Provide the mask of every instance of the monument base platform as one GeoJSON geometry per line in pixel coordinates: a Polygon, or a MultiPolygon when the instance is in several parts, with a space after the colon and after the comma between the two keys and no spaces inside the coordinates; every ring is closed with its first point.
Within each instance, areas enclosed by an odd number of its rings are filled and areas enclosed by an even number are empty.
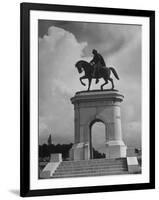
{"type": "MultiPolygon", "coordinates": [[[[127,147],[124,143],[123,141],[110,141],[106,143],[105,153],[106,155],[106,159],[121,158],[126,158],[127,156],[127,147]]],[[[92,159],[90,155],[91,155],[90,150],[91,152],[91,149],[89,145],[89,143],[85,143],[81,142],[81,143],[74,144],[70,151],[70,156],[69,154],[70,160],[78,161],[79,160],[87,160],[92,159]]]]}
{"type": "Polygon", "coordinates": [[[78,161],[79,160],[89,160],[90,158],[89,146],[88,143],[81,143],[83,142],[75,144],[74,144],[69,153],[70,153],[69,158],[70,156],[70,160],[78,161]]]}
{"type": "Polygon", "coordinates": [[[126,158],[127,154],[127,147],[124,143],[123,141],[110,141],[106,143],[106,159],[119,158],[126,158]]]}

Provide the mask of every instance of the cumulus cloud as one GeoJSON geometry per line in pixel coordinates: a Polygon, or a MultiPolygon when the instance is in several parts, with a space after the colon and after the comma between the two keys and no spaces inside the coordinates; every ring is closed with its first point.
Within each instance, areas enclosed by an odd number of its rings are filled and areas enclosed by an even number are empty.
{"type": "Polygon", "coordinates": [[[81,57],[83,48],[88,44],[84,43],[78,43],[78,42],[73,34],[60,28],[54,27],[49,27],[48,34],[39,39],[39,108],[40,122],[39,120],[40,127],[39,132],[40,130],[39,137],[44,138],[51,130],[57,140],[56,142],[62,142],[60,138],[65,138],[64,140],[66,143],[66,138],[73,139],[73,112],[72,106],[70,102],[70,98],[74,93],[76,89],[75,85],[78,86],[79,82],[77,77],[73,77],[76,73],[75,64],[81,57]],[[69,117],[67,116],[69,112],[69,117]]]}
{"type": "Polygon", "coordinates": [[[40,20],[39,23],[39,34],[42,35],[46,32],[51,25],[64,29],[74,34],[79,42],[83,41],[87,41],[88,45],[87,46],[84,50],[85,54],[85,56],[89,56],[90,52],[91,52],[92,48],[96,48],[102,53],[106,54],[107,56],[111,55],[116,52],[120,51],[125,45],[130,43],[132,40],[136,39],[136,35],[141,33],[141,26],[131,25],[114,24],[98,23],[76,22],[60,21],[40,20]]]}

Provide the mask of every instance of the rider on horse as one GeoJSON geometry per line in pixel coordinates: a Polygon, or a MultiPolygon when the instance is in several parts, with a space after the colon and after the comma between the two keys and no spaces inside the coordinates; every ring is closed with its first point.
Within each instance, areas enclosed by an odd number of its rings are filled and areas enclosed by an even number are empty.
{"type": "Polygon", "coordinates": [[[96,80],[96,85],[99,81],[99,77],[100,73],[99,75],[100,69],[101,68],[106,66],[105,62],[103,58],[97,51],[98,50],[93,49],[92,52],[94,56],[92,60],[91,59],[90,64],[94,66],[94,70],[93,74],[94,78],[96,76],[97,77],[96,80]]]}

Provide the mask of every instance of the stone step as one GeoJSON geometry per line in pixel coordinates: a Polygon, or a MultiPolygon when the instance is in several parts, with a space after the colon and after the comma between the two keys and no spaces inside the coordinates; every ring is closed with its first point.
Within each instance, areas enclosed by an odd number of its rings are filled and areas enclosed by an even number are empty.
{"type": "Polygon", "coordinates": [[[94,159],[90,160],[72,161],[65,161],[61,162],[52,177],[54,178],[67,177],[72,177],[95,176],[106,175],[123,174],[127,174],[128,172],[126,161],[126,159],[109,159],[111,160],[105,159],[94,159]]]}
{"type": "Polygon", "coordinates": [[[89,173],[83,174],[84,173],[78,174],[61,174],[57,175],[55,174],[51,177],[54,178],[66,178],[71,177],[69,178],[74,177],[81,177],[96,176],[101,176],[116,175],[122,175],[126,174],[124,175],[128,174],[128,171],[116,171],[112,172],[106,172],[108,173],[104,172],[100,173],[101,172],[95,173],[91,174],[93,173],[89,173]]]}
{"type": "Polygon", "coordinates": [[[123,158],[111,159],[107,159],[103,158],[101,159],[95,159],[85,160],[71,161],[64,161],[62,162],[68,163],[68,164],[73,162],[76,163],[90,162],[109,162],[107,163],[112,162],[116,161],[114,162],[120,161],[124,161],[127,159],[123,158]]]}
{"type": "Polygon", "coordinates": [[[101,162],[105,161],[103,162],[116,161],[121,161],[126,159],[124,158],[111,158],[113,159],[99,158],[101,159],[96,159],[82,160],[70,160],[64,161],[68,163],[71,162],[90,162],[88,161],[97,162],[95,161],[99,162],[101,162]]]}
{"type": "Polygon", "coordinates": [[[60,166],[63,167],[69,168],[68,167],[72,168],[77,167],[77,168],[84,167],[88,167],[93,166],[97,167],[100,166],[105,167],[106,166],[110,167],[113,166],[111,167],[116,166],[126,166],[126,163],[108,163],[110,164],[106,163],[96,163],[92,164],[94,163],[86,164],[80,165],[82,164],[78,165],[73,164],[71,165],[65,165],[64,163],[62,164],[61,162],[60,166]]]}
{"type": "Polygon", "coordinates": [[[59,166],[56,170],[64,170],[62,171],[66,170],[70,170],[70,171],[74,170],[78,171],[79,170],[83,170],[94,169],[98,170],[103,169],[111,169],[126,168],[127,170],[127,166],[112,166],[114,167],[108,166],[110,167],[106,166],[102,167],[102,166],[95,167],[95,166],[81,167],[76,168],[78,167],[76,167],[72,168],[74,167],[70,168],[64,167],[59,166]]]}
{"type": "Polygon", "coordinates": [[[80,166],[81,164],[81,166],[85,165],[89,165],[94,164],[92,165],[98,164],[96,165],[102,164],[107,165],[105,164],[109,165],[114,164],[119,164],[126,163],[126,161],[113,161],[107,162],[109,161],[103,162],[105,161],[99,162],[95,161],[97,162],[91,161],[80,162],[78,161],[79,162],[75,161],[77,162],[72,162],[72,161],[68,163],[67,161],[64,161],[60,164],[62,165],[69,166],[73,165],[74,166],[80,166]]]}
{"type": "Polygon", "coordinates": [[[119,169],[115,168],[117,169],[99,169],[101,170],[97,169],[95,169],[91,170],[93,169],[88,169],[76,171],[72,170],[73,171],[69,170],[71,171],[59,170],[54,173],[55,175],[58,174],[77,174],[82,173],[80,174],[87,173],[96,173],[100,172],[98,173],[103,172],[107,172],[105,173],[109,172],[122,171],[127,171],[127,168],[117,168],[119,169]]]}
{"type": "Polygon", "coordinates": [[[64,166],[60,166],[59,165],[58,170],[62,170],[65,171],[63,170],[67,171],[74,170],[78,171],[78,170],[93,169],[100,169],[98,170],[103,169],[110,169],[123,168],[127,168],[127,166],[125,165],[121,165],[107,166],[108,165],[102,166],[95,166],[91,165],[93,166],[86,166],[76,167],[78,166],[74,167],[69,167],[69,168],[64,166]]]}

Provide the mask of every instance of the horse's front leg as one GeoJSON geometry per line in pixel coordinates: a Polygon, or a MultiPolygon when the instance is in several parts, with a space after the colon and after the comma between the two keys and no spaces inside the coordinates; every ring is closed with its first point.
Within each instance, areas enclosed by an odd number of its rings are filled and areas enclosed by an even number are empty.
{"type": "Polygon", "coordinates": [[[86,86],[86,84],[81,80],[86,79],[86,76],[82,76],[81,78],[80,76],[80,81],[82,85],[86,86]]]}
{"type": "Polygon", "coordinates": [[[92,82],[92,78],[89,78],[88,81],[89,81],[88,88],[88,92],[90,90],[91,82],[92,82]]]}
{"type": "Polygon", "coordinates": [[[108,80],[106,78],[102,78],[105,80],[105,83],[101,85],[101,90],[103,90],[103,86],[107,84],[108,84],[108,80]]]}

